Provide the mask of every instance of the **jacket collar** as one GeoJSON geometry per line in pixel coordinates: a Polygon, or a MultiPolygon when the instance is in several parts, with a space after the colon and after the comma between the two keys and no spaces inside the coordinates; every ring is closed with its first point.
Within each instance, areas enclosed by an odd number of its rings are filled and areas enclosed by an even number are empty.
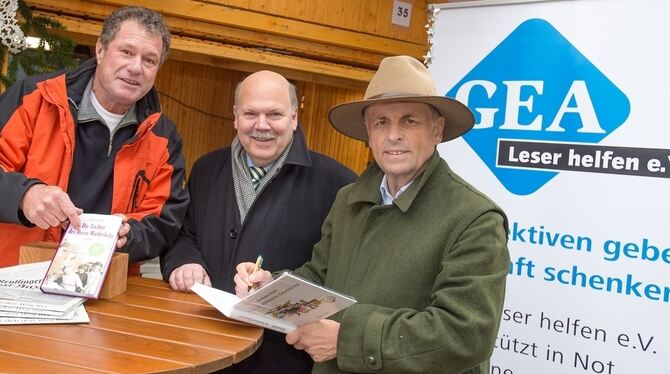
{"type": "Polygon", "coordinates": [[[81,102],[88,83],[92,80],[97,64],[95,58],[91,58],[81,63],[78,67],[71,71],[67,72],[65,76],[66,82],[68,99],[73,103],[77,105],[81,102]]]}
{"type": "Polygon", "coordinates": [[[311,159],[304,135],[299,124],[293,134],[293,141],[284,164],[291,164],[303,166],[307,167],[311,167],[311,159]]]}
{"type": "MultiPolygon", "coordinates": [[[[84,123],[94,121],[99,121],[105,123],[102,117],[94,107],[92,100],[93,93],[92,90],[92,80],[89,80],[81,100],[78,107],[77,120],[80,123],[84,123]]],[[[137,124],[136,111],[136,106],[134,103],[123,117],[117,126],[119,128],[129,124],[137,124]]]]}
{"type": "MultiPolygon", "coordinates": [[[[363,202],[374,204],[381,204],[381,195],[379,187],[384,174],[377,164],[375,163],[364,171],[354,184],[348,200],[348,204],[353,204],[363,202]]],[[[436,149],[429,160],[426,168],[402,194],[398,198],[394,200],[394,204],[404,213],[408,211],[414,201],[424,186],[430,179],[438,165],[443,161],[436,149]]]]}

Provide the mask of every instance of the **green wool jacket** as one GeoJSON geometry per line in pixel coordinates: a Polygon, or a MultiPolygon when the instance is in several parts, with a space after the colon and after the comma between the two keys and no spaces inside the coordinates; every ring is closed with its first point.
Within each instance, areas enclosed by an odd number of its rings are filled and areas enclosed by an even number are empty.
{"type": "Polygon", "coordinates": [[[322,228],[322,239],[315,245],[312,260],[294,271],[297,275],[354,297],[357,303],[331,318],[341,322],[337,345],[337,358],[314,366],[313,373],[487,373],[501,317],[509,259],[507,244],[507,220],[503,211],[490,200],[451,171],[444,160],[435,151],[426,169],[391,205],[381,206],[380,184],[384,173],[375,165],[370,166],[356,182],[341,189],[322,228]]]}

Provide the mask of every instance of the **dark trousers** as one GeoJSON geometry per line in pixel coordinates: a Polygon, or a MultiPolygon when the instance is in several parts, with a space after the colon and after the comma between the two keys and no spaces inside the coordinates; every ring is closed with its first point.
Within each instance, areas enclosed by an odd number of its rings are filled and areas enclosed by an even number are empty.
{"type": "Polygon", "coordinates": [[[218,372],[228,374],[263,374],[267,373],[278,374],[310,374],[313,364],[311,357],[303,351],[297,350],[285,342],[285,334],[283,334],[269,330],[265,330],[262,344],[254,354],[240,362],[218,372]]]}

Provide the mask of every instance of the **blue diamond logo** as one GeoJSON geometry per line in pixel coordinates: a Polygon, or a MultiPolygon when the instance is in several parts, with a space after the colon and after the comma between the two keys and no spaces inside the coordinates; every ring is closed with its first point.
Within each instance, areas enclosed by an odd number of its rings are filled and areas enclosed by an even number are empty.
{"type": "Polygon", "coordinates": [[[509,192],[519,195],[527,195],[535,192],[555,176],[559,172],[544,170],[511,169],[497,166],[497,139],[513,139],[546,142],[598,143],[624,123],[630,112],[630,103],[625,94],[557,30],[544,19],[530,19],[521,24],[455,86],[446,94],[465,103],[475,114],[476,124],[474,129],[464,135],[464,139],[489,168],[509,192]]]}

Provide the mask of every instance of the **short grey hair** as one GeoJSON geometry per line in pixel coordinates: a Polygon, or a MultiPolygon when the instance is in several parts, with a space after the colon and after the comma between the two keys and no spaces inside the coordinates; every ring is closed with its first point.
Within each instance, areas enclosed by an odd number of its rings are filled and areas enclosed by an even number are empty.
{"type": "Polygon", "coordinates": [[[161,37],[163,47],[160,59],[160,64],[163,64],[168,55],[170,47],[170,34],[166,25],[161,15],[154,11],[143,7],[135,6],[127,6],[115,10],[110,16],[105,19],[99,39],[105,49],[116,36],[120,28],[121,23],[127,20],[133,20],[145,28],[147,32],[161,37]]]}
{"type": "MultiPolygon", "coordinates": [[[[288,81],[289,89],[289,97],[291,109],[294,113],[297,109],[299,104],[297,94],[297,90],[294,84],[288,81]]],[[[234,96],[234,105],[238,107],[240,96],[242,83],[245,81],[243,80],[236,85],[234,96]]]]}
{"type": "Polygon", "coordinates": [[[433,121],[434,121],[441,117],[444,117],[441,113],[435,106],[428,104],[427,105],[429,106],[429,110],[431,111],[433,121]]]}

